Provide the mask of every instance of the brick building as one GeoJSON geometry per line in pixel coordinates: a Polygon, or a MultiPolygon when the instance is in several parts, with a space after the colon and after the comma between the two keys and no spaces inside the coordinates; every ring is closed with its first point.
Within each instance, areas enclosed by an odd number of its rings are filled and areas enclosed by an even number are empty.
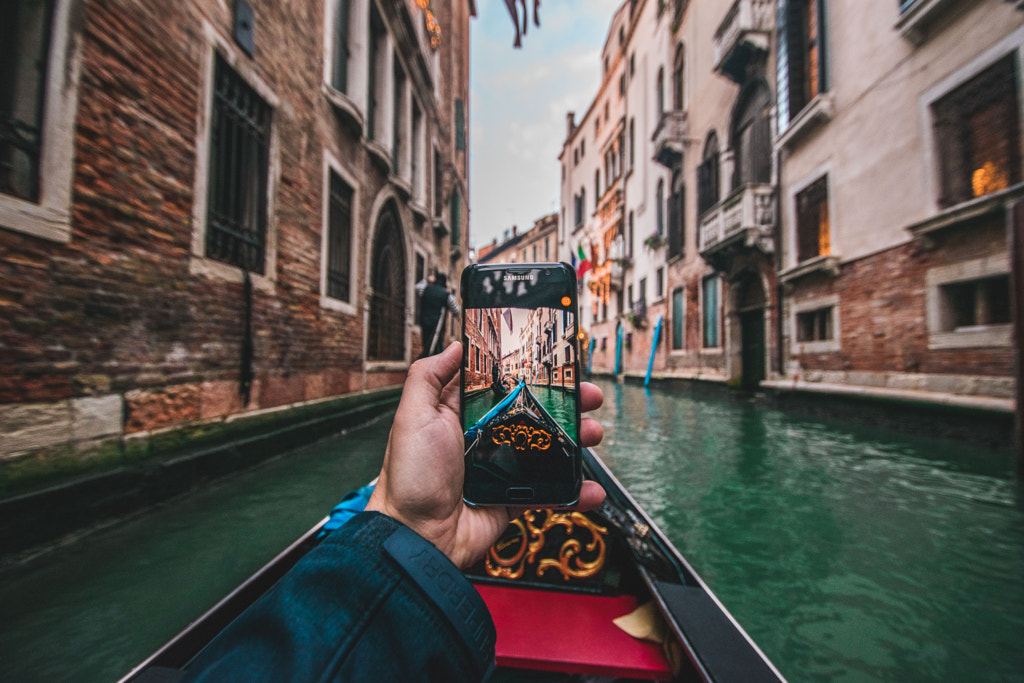
{"type": "Polygon", "coordinates": [[[421,343],[414,321],[414,283],[430,270],[459,274],[468,230],[468,92],[469,20],[475,13],[474,1],[424,4],[393,0],[330,0],[308,3],[268,0],[145,2],[138,0],[20,0],[3,30],[0,99],[0,301],[0,456],[6,481],[27,461],[56,463],[53,469],[72,469],[96,449],[117,450],[126,437],[400,384],[421,343]]]}

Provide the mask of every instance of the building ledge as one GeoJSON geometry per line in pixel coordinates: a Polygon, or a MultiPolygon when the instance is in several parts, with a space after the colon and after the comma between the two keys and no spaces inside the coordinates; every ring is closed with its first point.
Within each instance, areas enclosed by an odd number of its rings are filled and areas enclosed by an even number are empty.
{"type": "Polygon", "coordinates": [[[913,404],[940,405],[982,411],[1012,414],[1015,410],[1015,400],[993,397],[956,394],[954,393],[845,384],[811,382],[800,380],[765,380],[760,383],[762,388],[785,392],[796,392],[826,394],[857,397],[913,404]]]}
{"type": "Polygon", "coordinates": [[[381,143],[375,140],[365,139],[364,145],[373,161],[384,170],[390,173],[391,167],[391,157],[390,150],[381,143]]]}
{"type": "Polygon", "coordinates": [[[791,268],[780,271],[779,276],[779,282],[782,283],[792,282],[809,275],[816,273],[823,273],[836,278],[839,274],[840,257],[835,255],[824,255],[807,260],[791,268]]]}
{"type": "Polygon", "coordinates": [[[1011,203],[1024,198],[1024,183],[1020,183],[1004,190],[970,200],[944,210],[924,220],[905,227],[915,238],[927,241],[936,233],[1000,211],[1007,210],[1011,203]]]}
{"type": "Polygon", "coordinates": [[[813,98],[810,103],[801,110],[785,131],[779,137],[776,142],[776,148],[781,149],[789,148],[801,140],[808,133],[818,126],[823,125],[832,119],[834,115],[834,97],[829,93],[822,93],[813,98]]]}
{"type": "Polygon", "coordinates": [[[917,46],[921,45],[926,39],[926,28],[946,9],[959,2],[961,0],[910,0],[909,2],[905,2],[895,26],[902,37],[917,46]]]}
{"type": "Polygon", "coordinates": [[[435,217],[433,220],[433,227],[436,234],[441,237],[447,236],[450,232],[448,224],[442,217],[435,217]]]}
{"type": "Polygon", "coordinates": [[[322,86],[322,91],[328,101],[331,105],[339,119],[361,137],[365,124],[365,119],[358,105],[345,94],[337,90],[325,82],[322,86]]]}
{"type": "Polygon", "coordinates": [[[412,194],[412,187],[409,181],[399,176],[391,175],[389,177],[389,181],[399,194],[403,200],[408,200],[412,194]]]}

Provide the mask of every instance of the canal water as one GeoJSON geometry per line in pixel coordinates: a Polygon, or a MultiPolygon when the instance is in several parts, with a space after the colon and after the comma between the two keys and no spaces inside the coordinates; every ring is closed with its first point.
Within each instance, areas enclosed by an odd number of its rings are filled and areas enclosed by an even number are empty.
{"type": "MultiPolygon", "coordinates": [[[[792,681],[1019,681],[1024,679],[1024,508],[1008,453],[783,413],[753,402],[693,396],[684,391],[602,383],[607,403],[596,414],[607,434],[599,453],[784,674],[792,681]]],[[[104,681],[118,678],[320,518],[344,492],[372,478],[380,466],[390,421],[389,416],[369,426],[301,449],[55,553],[25,572],[0,577],[0,681],[104,681]]]]}
{"type": "MultiPolygon", "coordinates": [[[[573,395],[558,388],[552,388],[541,385],[528,385],[531,392],[572,439],[576,440],[575,429],[575,403],[573,395]]],[[[466,402],[465,413],[465,420],[467,425],[475,424],[478,420],[489,412],[500,399],[495,399],[494,394],[488,390],[472,397],[466,402]]]]}

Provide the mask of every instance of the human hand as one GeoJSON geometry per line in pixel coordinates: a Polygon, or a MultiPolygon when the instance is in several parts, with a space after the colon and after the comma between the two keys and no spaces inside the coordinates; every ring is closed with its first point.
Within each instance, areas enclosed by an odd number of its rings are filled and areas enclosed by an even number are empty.
{"type": "MultiPolygon", "coordinates": [[[[459,567],[468,567],[482,556],[511,522],[509,510],[503,507],[472,508],[463,502],[462,491],[464,476],[464,437],[460,420],[458,374],[462,358],[462,345],[456,341],[440,354],[419,360],[411,366],[391,431],[380,477],[366,509],[378,511],[403,523],[431,542],[459,567]]],[[[575,510],[584,511],[596,508],[604,500],[605,492],[597,482],[584,481],[575,510]]],[[[585,447],[597,445],[603,436],[603,428],[593,418],[582,418],[579,442],[585,447]]],[[[597,386],[583,382],[580,388],[582,411],[594,410],[603,403],[603,394],[597,386]]]]}

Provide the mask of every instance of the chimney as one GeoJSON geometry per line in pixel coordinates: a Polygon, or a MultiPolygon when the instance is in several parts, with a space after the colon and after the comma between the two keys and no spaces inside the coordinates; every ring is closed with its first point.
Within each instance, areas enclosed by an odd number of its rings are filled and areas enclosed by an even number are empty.
{"type": "Polygon", "coordinates": [[[513,238],[517,236],[517,225],[513,225],[512,228],[512,234],[513,238]]]}
{"type": "Polygon", "coordinates": [[[575,112],[570,110],[567,114],[567,139],[573,135],[576,126],[575,121],[575,112]]]}

